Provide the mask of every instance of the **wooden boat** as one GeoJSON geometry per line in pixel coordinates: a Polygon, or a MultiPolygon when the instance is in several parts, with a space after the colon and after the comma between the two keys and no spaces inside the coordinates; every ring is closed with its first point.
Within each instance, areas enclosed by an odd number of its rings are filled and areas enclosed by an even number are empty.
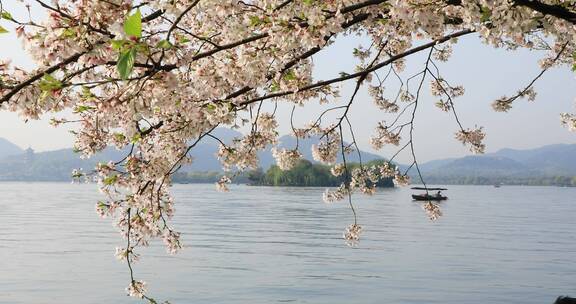
{"type": "Polygon", "coordinates": [[[449,198],[446,196],[441,195],[441,191],[447,190],[449,189],[443,188],[430,188],[418,187],[414,187],[410,189],[419,190],[425,190],[426,192],[427,193],[420,194],[412,194],[412,196],[413,200],[420,201],[441,201],[446,200],[449,198]],[[439,191],[435,194],[429,194],[428,192],[431,191],[439,191]]]}
{"type": "Polygon", "coordinates": [[[443,195],[437,196],[439,195],[420,194],[412,194],[412,196],[413,200],[422,201],[440,201],[449,199],[446,197],[448,196],[441,196],[443,195]]]}

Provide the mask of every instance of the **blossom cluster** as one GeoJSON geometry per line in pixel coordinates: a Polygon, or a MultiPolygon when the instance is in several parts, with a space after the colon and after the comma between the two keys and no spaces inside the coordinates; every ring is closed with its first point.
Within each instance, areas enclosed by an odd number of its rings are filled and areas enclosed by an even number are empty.
{"type": "MultiPolygon", "coordinates": [[[[486,44],[499,48],[545,49],[546,53],[540,64],[543,69],[558,65],[574,65],[576,46],[576,25],[565,13],[573,13],[573,6],[563,0],[527,1],[345,0],[341,1],[227,0],[153,0],[138,2],[123,0],[53,0],[38,7],[38,0],[3,1],[2,22],[14,23],[14,31],[37,66],[30,71],[13,65],[10,60],[0,59],[0,108],[18,113],[24,120],[37,119],[46,114],[73,113],[74,119],[54,118],[53,125],[71,125],[75,138],[74,149],[84,157],[90,157],[108,147],[115,147],[126,153],[126,158],[96,165],[93,173],[73,172],[76,179],[95,180],[106,198],[95,205],[99,216],[113,217],[122,237],[130,244],[117,252],[129,263],[136,261],[130,254],[154,239],[162,239],[171,254],[181,248],[180,236],[171,225],[175,205],[170,190],[173,174],[193,160],[189,152],[202,140],[220,140],[212,133],[216,127],[244,127],[245,134],[228,142],[220,141],[218,156],[226,172],[236,172],[258,167],[258,151],[277,145],[280,112],[265,113],[266,106],[281,102],[304,107],[311,99],[332,105],[339,95],[339,85],[346,80],[357,80],[358,85],[365,85],[376,107],[383,112],[402,115],[401,107],[416,106],[421,95],[404,81],[395,99],[389,98],[378,72],[385,67],[399,78],[405,67],[406,57],[426,49],[430,50],[430,60],[448,61],[458,37],[475,33],[486,44]],[[370,45],[357,47],[352,52],[360,62],[356,69],[324,81],[314,81],[312,56],[345,35],[364,35],[370,45]],[[9,13],[17,5],[29,5],[45,10],[46,20],[18,20],[9,13]]],[[[331,202],[343,199],[356,191],[371,194],[378,179],[392,176],[396,184],[407,184],[410,179],[391,165],[350,169],[340,163],[332,168],[332,174],[345,177],[346,182],[336,190],[325,193],[324,199],[331,202]]],[[[351,100],[339,121],[321,124],[321,119],[302,129],[292,126],[296,137],[319,136],[321,141],[311,149],[314,160],[333,165],[353,148],[345,144],[342,125],[355,100],[351,100]]],[[[379,122],[370,143],[377,149],[401,143],[402,128],[379,122]]],[[[444,110],[453,110],[452,99],[465,93],[462,87],[452,87],[436,74],[430,88],[433,95],[445,97],[437,105],[444,110]]],[[[460,130],[455,137],[474,152],[484,152],[482,128],[460,130]]],[[[300,157],[297,150],[277,149],[273,151],[279,167],[289,170],[300,157]]],[[[139,297],[145,296],[144,282],[132,280],[127,293],[139,297]]],[[[354,224],[345,234],[346,240],[357,241],[362,228],[354,224]]],[[[511,107],[510,99],[504,98],[494,104],[495,110],[506,111],[511,107]]],[[[562,120],[570,129],[576,129],[574,115],[562,114],[562,120]]],[[[535,91],[529,86],[516,96],[535,99],[535,91]]],[[[217,183],[219,190],[228,190],[228,175],[217,183]]]]}
{"type": "Polygon", "coordinates": [[[576,132],[576,115],[567,113],[561,113],[561,121],[563,125],[567,127],[570,131],[575,132],[576,132]]]}
{"type": "Polygon", "coordinates": [[[385,89],[381,86],[369,86],[368,91],[371,97],[372,97],[375,104],[379,109],[387,113],[395,113],[399,111],[399,107],[395,102],[391,102],[389,99],[385,98],[383,94],[385,89]]]}
{"type": "Polygon", "coordinates": [[[401,138],[400,134],[400,130],[396,131],[397,130],[390,130],[388,126],[386,126],[384,122],[379,122],[376,128],[376,134],[370,138],[370,142],[374,149],[378,150],[382,149],[385,144],[389,144],[397,146],[399,145],[401,138]]]}
{"type": "Polygon", "coordinates": [[[130,284],[126,289],[127,294],[132,297],[143,298],[144,298],[146,291],[146,283],[143,281],[139,281],[133,280],[130,284]]]}
{"type": "Polygon", "coordinates": [[[298,161],[302,156],[298,150],[291,150],[274,148],[271,150],[272,154],[275,159],[278,166],[281,170],[289,170],[295,166],[298,161]]]}
{"type": "Polygon", "coordinates": [[[312,156],[314,160],[327,164],[332,164],[336,162],[342,143],[341,138],[339,133],[334,130],[330,130],[324,133],[324,139],[321,139],[320,143],[312,145],[312,156]]]}
{"type": "Polygon", "coordinates": [[[393,182],[397,185],[403,186],[409,184],[409,177],[398,170],[398,168],[389,162],[382,162],[377,164],[367,165],[361,165],[350,170],[344,163],[339,163],[332,166],[331,171],[334,176],[340,176],[345,175],[345,181],[338,187],[334,189],[327,189],[322,196],[325,203],[333,203],[344,199],[355,192],[359,192],[366,195],[372,195],[376,193],[378,183],[387,178],[392,178],[393,182]]]}
{"type": "Polygon", "coordinates": [[[431,221],[434,221],[438,219],[442,216],[442,212],[439,205],[428,201],[422,205],[422,207],[431,221]]]}
{"type": "Polygon", "coordinates": [[[361,226],[357,224],[350,224],[346,229],[343,235],[343,237],[345,240],[347,245],[353,247],[357,246],[360,239],[360,236],[363,230],[362,226],[361,226]]]}
{"type": "Polygon", "coordinates": [[[485,144],[483,144],[483,140],[486,134],[482,131],[482,127],[474,129],[461,130],[456,133],[456,139],[464,144],[469,146],[471,152],[476,153],[483,153],[485,149],[485,144]]]}

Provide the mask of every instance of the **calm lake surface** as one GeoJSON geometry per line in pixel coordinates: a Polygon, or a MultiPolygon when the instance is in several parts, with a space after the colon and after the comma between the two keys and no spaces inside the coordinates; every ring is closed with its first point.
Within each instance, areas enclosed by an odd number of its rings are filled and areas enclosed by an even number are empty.
{"type": "MultiPolygon", "coordinates": [[[[175,225],[183,234],[184,250],[176,256],[167,255],[160,241],[141,251],[142,259],[135,265],[136,276],[148,282],[150,295],[176,303],[403,303],[455,303],[552,303],[558,295],[571,294],[576,297],[576,188],[452,186],[447,193],[451,199],[441,204],[444,216],[436,222],[430,222],[419,204],[411,201],[409,189],[387,189],[372,197],[356,196],[359,219],[365,229],[359,248],[346,247],[341,237],[344,228],[352,221],[350,211],[344,203],[326,205],[321,201],[322,188],[272,188],[237,186],[229,193],[218,193],[213,185],[176,185],[173,190],[177,199],[175,225]]],[[[100,198],[94,185],[77,185],[53,183],[0,183],[0,303],[75,303],[141,303],[126,296],[124,290],[129,281],[126,265],[114,259],[114,248],[124,244],[109,219],[100,219],[95,212],[95,202],[100,198]]]]}

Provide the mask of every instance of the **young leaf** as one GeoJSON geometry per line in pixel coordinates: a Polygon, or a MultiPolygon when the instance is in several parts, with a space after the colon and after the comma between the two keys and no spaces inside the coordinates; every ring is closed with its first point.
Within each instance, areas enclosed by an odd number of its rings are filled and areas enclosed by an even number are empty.
{"type": "Polygon", "coordinates": [[[49,92],[56,91],[62,88],[63,85],[61,81],[60,81],[54,77],[48,74],[45,74],[39,82],[39,88],[44,92],[49,92]]]}
{"type": "Polygon", "coordinates": [[[482,7],[481,10],[482,15],[481,16],[481,22],[486,22],[490,21],[490,18],[492,14],[491,10],[487,7],[482,7]]]}
{"type": "Polygon", "coordinates": [[[82,113],[86,111],[92,110],[95,108],[88,106],[84,105],[80,105],[78,106],[74,109],[74,113],[82,113]]]}
{"type": "Polygon", "coordinates": [[[0,34],[4,34],[10,32],[4,28],[5,27],[0,26],[0,34]]]}
{"type": "Polygon", "coordinates": [[[140,133],[136,133],[131,139],[131,143],[134,144],[138,143],[139,142],[141,138],[141,134],[140,133]]]}
{"type": "Polygon", "coordinates": [[[126,139],[125,135],[124,135],[121,133],[115,133],[113,134],[115,139],[120,142],[124,141],[126,139]]]}
{"type": "Polygon", "coordinates": [[[167,40],[162,40],[157,43],[156,47],[164,49],[168,49],[172,48],[172,44],[167,40]]]}
{"type": "Polygon", "coordinates": [[[12,16],[9,12],[5,11],[2,11],[1,16],[2,19],[11,20],[11,21],[14,20],[12,16]]]}
{"type": "Polygon", "coordinates": [[[112,40],[111,43],[112,48],[117,51],[121,51],[128,42],[127,40],[112,40]]]}
{"type": "Polygon", "coordinates": [[[285,74],[283,78],[287,81],[291,81],[296,79],[296,75],[294,71],[290,69],[291,70],[288,70],[285,74]]]}
{"type": "Polygon", "coordinates": [[[117,63],[117,69],[121,79],[126,80],[131,74],[134,66],[135,56],[136,58],[136,53],[135,49],[131,49],[129,50],[124,52],[120,54],[117,63]]]}
{"type": "Polygon", "coordinates": [[[118,176],[116,175],[112,175],[107,177],[103,180],[103,184],[107,186],[113,185],[118,180],[118,176]]]}
{"type": "Polygon", "coordinates": [[[137,10],[135,13],[127,18],[124,24],[124,30],[127,35],[133,37],[137,38],[141,38],[142,34],[142,16],[140,10],[137,10]]]}

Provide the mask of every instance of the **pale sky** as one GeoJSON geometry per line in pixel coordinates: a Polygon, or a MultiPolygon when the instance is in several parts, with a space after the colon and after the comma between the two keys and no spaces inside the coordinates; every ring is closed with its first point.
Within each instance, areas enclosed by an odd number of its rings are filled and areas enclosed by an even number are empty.
{"type": "MultiPolygon", "coordinates": [[[[504,94],[509,96],[527,84],[540,71],[537,62],[544,54],[522,50],[512,52],[494,49],[480,43],[476,33],[460,39],[454,50],[454,54],[449,62],[439,64],[443,77],[453,84],[463,84],[466,90],[465,95],[455,100],[459,115],[465,127],[484,126],[487,136],[487,153],[503,148],[524,149],[559,143],[576,143],[576,135],[562,127],[559,120],[559,112],[573,112],[576,93],[573,89],[576,74],[567,67],[550,69],[536,84],[537,97],[536,102],[516,101],[514,108],[508,113],[496,113],[491,108],[492,101],[504,94]]],[[[439,110],[434,105],[437,99],[427,94],[428,82],[426,82],[426,93],[421,100],[415,127],[417,153],[420,161],[469,155],[469,151],[453,138],[457,127],[450,115],[439,110]]],[[[0,110],[0,136],[24,148],[31,146],[38,151],[44,151],[72,147],[73,139],[66,128],[55,128],[49,125],[50,116],[46,116],[41,120],[24,123],[17,115],[0,110]]],[[[344,71],[352,71],[355,63],[350,50],[362,43],[362,38],[345,36],[329,49],[321,52],[315,58],[315,79],[329,79],[344,71]]],[[[375,110],[364,89],[351,109],[351,117],[361,149],[373,152],[368,142],[378,120],[391,120],[392,116],[375,110]]],[[[22,50],[20,42],[11,34],[0,35],[0,59],[10,58],[15,64],[29,68],[33,67],[33,63],[22,50]]],[[[323,108],[311,101],[309,106],[296,110],[296,122],[301,124],[312,120],[323,108]]],[[[281,104],[279,108],[280,134],[289,133],[289,117],[291,106],[281,104]]],[[[410,57],[406,75],[422,69],[425,59],[423,53],[410,57]]],[[[349,99],[353,83],[347,83],[342,91],[342,101],[349,99]]],[[[386,157],[393,153],[392,148],[377,152],[386,157]]],[[[11,29],[7,21],[2,20],[2,26],[11,29]]],[[[406,162],[409,158],[407,154],[398,159],[406,162]]],[[[11,12],[21,16],[22,12],[11,12]]]]}

